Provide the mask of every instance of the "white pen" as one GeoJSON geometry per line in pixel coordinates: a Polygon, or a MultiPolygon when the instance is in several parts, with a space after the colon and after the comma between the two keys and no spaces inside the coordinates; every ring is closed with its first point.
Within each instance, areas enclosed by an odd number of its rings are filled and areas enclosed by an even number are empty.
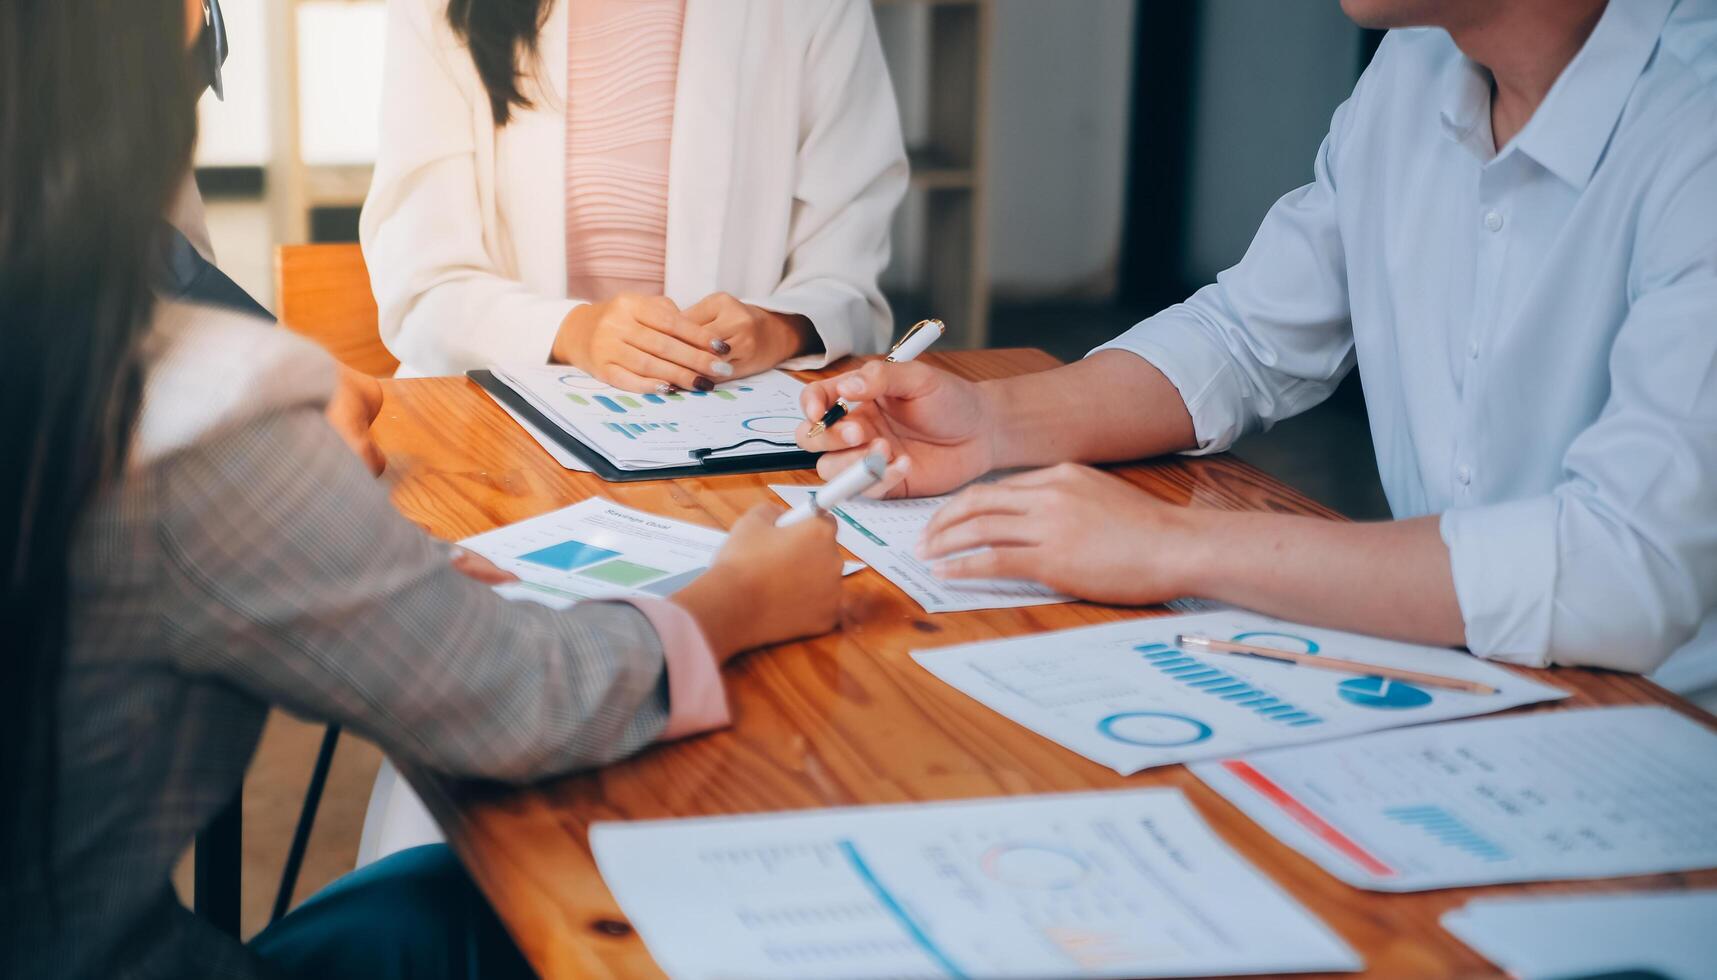
{"type": "Polygon", "coordinates": [[[778,518],[776,526],[782,528],[792,526],[834,509],[844,502],[868,490],[883,478],[887,469],[887,459],[882,452],[872,452],[828,482],[824,487],[812,492],[807,501],[778,518]]]}
{"type": "MultiPolygon", "coordinates": [[[[925,351],[944,334],[945,328],[943,321],[933,318],[920,321],[911,328],[891,350],[885,361],[893,363],[909,363],[925,351]]],[[[843,398],[839,398],[808,431],[807,437],[813,437],[820,434],[839,421],[851,410],[851,405],[843,398]]]]}

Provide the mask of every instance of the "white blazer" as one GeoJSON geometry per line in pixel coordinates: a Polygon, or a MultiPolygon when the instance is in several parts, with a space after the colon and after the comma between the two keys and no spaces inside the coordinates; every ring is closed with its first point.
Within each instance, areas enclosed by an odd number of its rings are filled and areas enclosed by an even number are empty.
{"type": "MultiPolygon", "coordinates": [[[[890,220],[907,187],[908,171],[897,108],[868,0],[686,0],[670,160],[665,294],[683,307],[722,290],[756,306],[810,318],[824,343],[824,353],[790,362],[789,367],[819,367],[845,354],[877,352],[893,333],[890,315],[876,280],[888,260],[890,220]]],[[[380,310],[380,336],[402,364],[401,375],[457,373],[489,363],[546,363],[558,326],[581,299],[566,296],[564,105],[568,0],[556,0],[539,39],[539,58],[526,69],[525,93],[534,103],[498,130],[470,55],[446,21],[447,0],[390,0],[380,142],[374,180],[360,220],[361,241],[380,310]]]]}

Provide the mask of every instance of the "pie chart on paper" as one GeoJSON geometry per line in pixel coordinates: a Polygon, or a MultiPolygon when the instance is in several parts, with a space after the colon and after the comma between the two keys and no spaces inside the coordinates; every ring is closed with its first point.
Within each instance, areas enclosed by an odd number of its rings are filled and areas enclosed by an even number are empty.
{"type": "Polygon", "coordinates": [[[1408,683],[1377,676],[1365,676],[1342,681],[1339,686],[1339,694],[1344,700],[1361,707],[1376,709],[1397,710],[1421,707],[1432,702],[1432,696],[1424,690],[1408,683]]]}

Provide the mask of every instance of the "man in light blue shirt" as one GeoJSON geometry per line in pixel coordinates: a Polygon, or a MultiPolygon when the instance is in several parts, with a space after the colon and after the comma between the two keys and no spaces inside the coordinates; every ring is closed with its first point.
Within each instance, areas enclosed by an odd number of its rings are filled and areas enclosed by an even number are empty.
{"type": "Polygon", "coordinates": [[[1314,163],[1314,180],[1274,205],[1243,260],[1188,300],[1143,322],[1078,364],[1027,377],[973,385],[921,365],[877,365],[809,389],[804,407],[813,418],[838,395],[866,403],[826,435],[802,438],[832,472],[877,436],[899,455],[897,493],[943,493],[992,468],[1129,459],[1166,452],[1210,453],[1320,402],[1359,364],[1382,478],[1396,521],[1364,525],[1170,507],[1101,472],[1070,465],[968,490],[939,513],[925,540],[928,558],[986,549],[941,563],[948,577],[1028,576],[1083,597],[1136,604],[1198,594],[1301,620],[1433,643],[1466,645],[1476,654],[1526,665],[1579,664],[1652,672],[1679,650],[1660,678],[1684,690],[1717,682],[1717,0],[1345,0],[1347,12],[1366,25],[1395,28],[1333,123],[1314,163]]]}

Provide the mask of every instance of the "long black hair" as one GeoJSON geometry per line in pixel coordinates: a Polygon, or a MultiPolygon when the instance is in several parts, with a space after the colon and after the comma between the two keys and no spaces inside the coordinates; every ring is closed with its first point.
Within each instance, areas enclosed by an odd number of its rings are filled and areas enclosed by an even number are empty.
{"type": "Polygon", "coordinates": [[[538,35],[549,13],[552,0],[449,0],[447,16],[453,30],[464,40],[488,95],[495,124],[503,127],[510,119],[512,107],[529,108],[531,103],[520,84],[522,63],[536,54],[538,35]]]}
{"type": "Polygon", "coordinates": [[[153,312],[152,279],[161,253],[165,211],[188,169],[195,136],[195,77],[187,53],[185,0],[5,0],[0,3],[0,562],[0,831],[0,900],[53,893],[48,876],[59,685],[69,634],[69,553],[86,507],[122,468],[141,393],[139,346],[153,312]]]}

